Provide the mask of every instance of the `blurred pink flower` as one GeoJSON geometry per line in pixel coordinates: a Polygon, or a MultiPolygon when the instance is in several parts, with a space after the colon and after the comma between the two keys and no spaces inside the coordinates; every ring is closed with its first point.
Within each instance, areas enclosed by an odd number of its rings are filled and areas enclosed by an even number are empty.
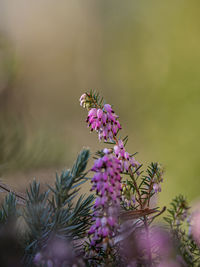
{"type": "Polygon", "coordinates": [[[191,235],[192,233],[193,238],[198,245],[199,247],[200,245],[200,212],[199,210],[197,211],[192,215],[191,220],[191,235]]]}
{"type": "Polygon", "coordinates": [[[177,261],[171,260],[167,260],[162,262],[156,267],[181,267],[181,266],[177,261]]]}

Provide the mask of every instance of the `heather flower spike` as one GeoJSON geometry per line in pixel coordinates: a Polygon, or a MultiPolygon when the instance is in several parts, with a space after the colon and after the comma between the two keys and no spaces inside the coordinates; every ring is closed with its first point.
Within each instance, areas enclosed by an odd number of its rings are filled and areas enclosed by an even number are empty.
{"type": "Polygon", "coordinates": [[[118,211],[120,206],[121,192],[121,175],[120,177],[121,169],[121,164],[119,160],[111,153],[109,149],[104,149],[104,156],[96,160],[93,165],[92,169],[95,173],[92,180],[93,185],[91,190],[96,192],[97,197],[93,209],[93,224],[88,232],[91,237],[91,246],[96,250],[100,249],[103,245],[104,250],[108,248],[112,241],[112,239],[115,234],[118,224],[118,211]]]}
{"type": "MultiPolygon", "coordinates": [[[[120,205],[122,205],[124,209],[133,212],[133,218],[137,217],[137,214],[144,214],[143,209],[147,207],[148,210],[150,203],[150,199],[153,193],[160,191],[161,176],[157,164],[153,164],[151,169],[149,171],[149,177],[145,176],[139,186],[138,185],[135,176],[139,177],[141,173],[139,170],[141,166],[136,160],[134,156],[128,153],[125,148],[125,145],[128,139],[127,136],[123,139],[116,137],[121,127],[118,117],[115,113],[110,104],[103,104],[102,98],[100,101],[99,96],[91,92],[83,94],[79,101],[84,108],[87,104],[88,114],[86,121],[91,131],[97,131],[100,140],[109,141],[115,146],[110,149],[106,148],[98,154],[99,158],[95,161],[91,170],[95,172],[95,173],[92,179],[92,186],[91,191],[96,191],[96,198],[93,209],[93,219],[94,221],[88,233],[91,239],[90,246],[96,251],[103,248],[106,252],[112,241],[119,229],[118,220],[120,205]],[[122,184],[121,181],[121,177],[124,173],[128,174],[133,182],[127,181],[122,184]]],[[[144,215],[144,221],[146,221],[146,217],[144,215]]],[[[149,226],[146,224],[145,229],[149,226]]]]}
{"type": "MultiPolygon", "coordinates": [[[[152,228],[151,224],[157,216],[161,215],[166,209],[164,206],[161,211],[156,207],[155,198],[151,199],[153,195],[161,192],[161,184],[163,181],[163,168],[157,163],[151,163],[148,167],[146,172],[141,171],[142,165],[135,159],[134,154],[130,154],[125,148],[128,137],[123,138],[118,137],[118,133],[121,129],[119,118],[114,111],[111,105],[107,103],[95,93],[91,91],[82,95],[80,99],[80,105],[88,109],[88,115],[86,121],[90,130],[98,133],[99,139],[112,146],[111,148],[105,148],[95,154],[99,157],[95,160],[91,170],[94,174],[91,180],[92,186],[90,191],[95,192],[96,196],[92,211],[92,217],[91,226],[88,232],[90,242],[87,255],[89,259],[94,257],[94,261],[91,266],[133,266],[142,266],[146,267],[161,266],[188,266],[184,264],[193,261],[191,266],[197,266],[193,264],[198,259],[196,255],[191,261],[191,256],[193,252],[198,250],[199,240],[199,216],[193,217],[192,224],[190,220],[190,233],[188,237],[184,236],[179,247],[182,254],[174,257],[173,239],[171,239],[169,232],[164,232],[156,228],[152,228]],[[188,246],[183,240],[188,240],[189,244],[188,246]],[[124,252],[119,255],[120,250],[124,252]],[[125,250],[122,249],[125,243],[125,250]]],[[[171,218],[167,217],[164,218],[173,230],[181,240],[181,235],[185,234],[180,226],[188,217],[188,207],[183,197],[176,198],[172,205],[174,210],[169,210],[171,218]]]]}
{"type": "Polygon", "coordinates": [[[120,129],[122,128],[120,123],[119,122],[118,118],[119,118],[114,112],[110,104],[102,104],[103,99],[99,100],[98,96],[92,93],[88,94],[89,93],[86,93],[81,96],[80,101],[80,105],[87,108],[89,110],[88,115],[86,121],[91,131],[96,131],[98,134],[99,140],[110,141],[114,141],[117,134],[120,129]]]}

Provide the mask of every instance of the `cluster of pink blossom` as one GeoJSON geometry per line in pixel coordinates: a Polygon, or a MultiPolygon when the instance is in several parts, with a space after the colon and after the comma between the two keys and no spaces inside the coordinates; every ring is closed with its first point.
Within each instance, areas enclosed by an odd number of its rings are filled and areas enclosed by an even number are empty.
{"type": "Polygon", "coordinates": [[[132,156],[127,152],[126,152],[123,141],[120,138],[118,141],[118,144],[114,146],[114,152],[117,158],[120,160],[123,170],[124,171],[128,172],[130,167],[133,167],[138,168],[140,166],[139,162],[137,162],[133,156],[132,156]]]}
{"type": "Polygon", "coordinates": [[[84,267],[85,265],[82,258],[79,257],[74,253],[72,245],[67,241],[62,238],[55,238],[55,237],[48,241],[47,246],[44,247],[41,251],[36,254],[33,261],[35,265],[33,266],[45,266],[49,267],[60,266],[75,266],[84,267]]]}
{"type": "Polygon", "coordinates": [[[119,208],[120,203],[122,186],[121,185],[121,175],[120,177],[121,169],[121,163],[108,149],[104,149],[105,156],[96,160],[92,169],[95,173],[92,179],[93,186],[91,190],[96,190],[97,197],[93,208],[94,210],[93,214],[94,218],[94,224],[90,227],[89,233],[91,236],[91,246],[97,249],[102,245],[105,250],[110,243],[111,245],[111,238],[113,237],[117,227],[118,216],[117,215],[119,208]]]}
{"type": "Polygon", "coordinates": [[[103,108],[104,109],[98,108],[91,108],[89,111],[88,116],[86,122],[88,122],[88,127],[90,127],[92,132],[94,130],[99,133],[98,134],[99,136],[99,140],[105,139],[103,140],[107,141],[108,140],[113,141],[114,137],[116,136],[118,132],[121,128],[121,126],[118,120],[118,117],[114,112],[110,104],[105,104],[103,108]]]}

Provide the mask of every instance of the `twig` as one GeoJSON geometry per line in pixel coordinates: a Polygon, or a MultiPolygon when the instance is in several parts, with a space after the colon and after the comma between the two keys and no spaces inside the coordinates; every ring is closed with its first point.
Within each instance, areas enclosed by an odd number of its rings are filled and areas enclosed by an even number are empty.
{"type": "Polygon", "coordinates": [[[11,193],[12,193],[18,198],[22,200],[23,200],[24,203],[26,201],[26,199],[23,195],[22,193],[18,193],[14,191],[8,186],[0,181],[0,189],[1,189],[6,192],[11,193]]]}
{"type": "Polygon", "coordinates": [[[160,216],[160,215],[166,211],[166,206],[164,206],[160,212],[151,218],[151,222],[149,223],[152,223],[156,217],[160,216]]]}

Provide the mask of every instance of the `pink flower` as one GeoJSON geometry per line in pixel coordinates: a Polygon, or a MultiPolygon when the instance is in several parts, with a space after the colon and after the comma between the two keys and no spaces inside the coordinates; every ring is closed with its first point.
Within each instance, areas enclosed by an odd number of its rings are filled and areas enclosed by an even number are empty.
{"type": "Polygon", "coordinates": [[[111,155],[112,150],[104,149],[105,155],[101,158],[96,160],[93,165],[92,169],[95,173],[92,182],[92,190],[96,190],[97,197],[94,206],[94,210],[93,215],[94,219],[94,223],[91,227],[88,233],[91,237],[91,246],[97,249],[98,245],[104,247],[108,247],[109,244],[105,245],[114,234],[118,226],[117,222],[118,220],[118,215],[117,210],[119,209],[121,194],[121,178],[120,174],[122,170],[121,167],[121,163],[112,153],[111,155]]]}
{"type": "Polygon", "coordinates": [[[88,116],[86,122],[88,123],[88,127],[90,127],[91,131],[95,131],[94,130],[98,133],[100,142],[103,138],[106,142],[108,140],[113,141],[118,132],[121,128],[121,126],[118,120],[118,117],[114,112],[109,104],[105,104],[103,108],[104,109],[98,108],[91,108],[88,113],[88,116]]]}
{"type": "Polygon", "coordinates": [[[103,111],[100,109],[98,109],[97,112],[97,118],[101,121],[103,115],[103,111]]]}
{"type": "Polygon", "coordinates": [[[127,152],[126,151],[122,140],[120,139],[119,138],[117,146],[116,144],[113,149],[116,156],[120,161],[123,167],[123,170],[127,172],[128,172],[129,168],[132,167],[136,168],[140,166],[140,164],[136,161],[134,157],[132,156],[127,152]]]}
{"type": "Polygon", "coordinates": [[[110,104],[106,104],[105,103],[104,108],[108,113],[112,113],[113,112],[112,108],[110,104]]]}

